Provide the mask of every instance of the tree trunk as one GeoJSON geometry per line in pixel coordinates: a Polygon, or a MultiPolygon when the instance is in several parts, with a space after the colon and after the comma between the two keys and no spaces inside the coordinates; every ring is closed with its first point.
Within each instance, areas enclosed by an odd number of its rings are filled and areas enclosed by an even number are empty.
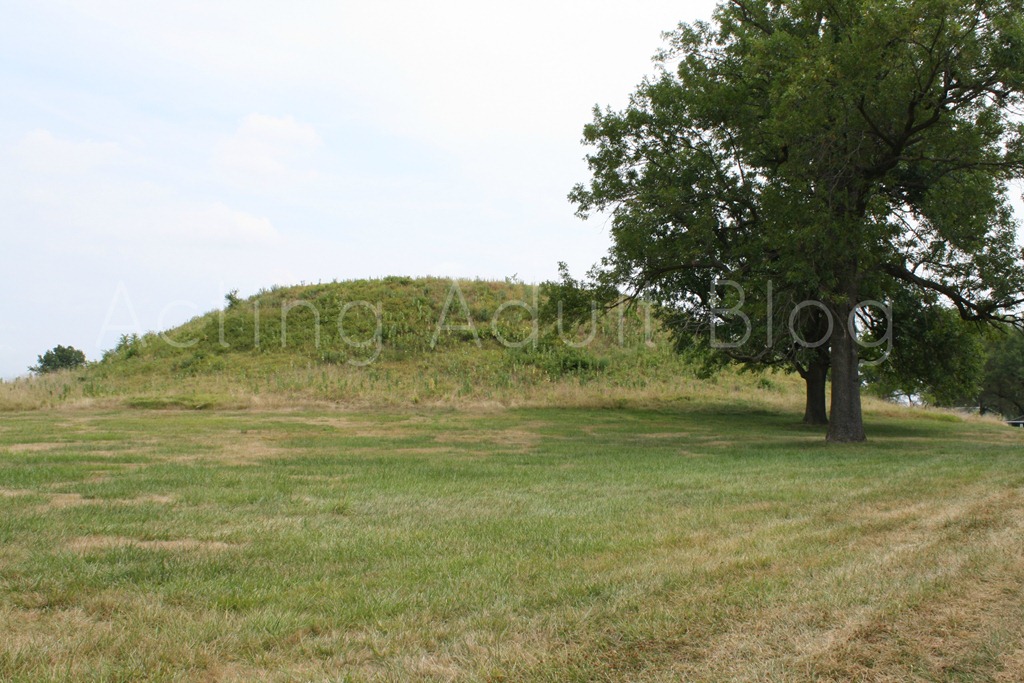
{"type": "Polygon", "coordinates": [[[828,358],[816,358],[810,363],[805,371],[801,373],[806,385],[806,393],[805,412],[803,423],[809,425],[827,425],[829,422],[826,407],[826,383],[829,366],[828,358]]]}
{"type": "Polygon", "coordinates": [[[831,406],[829,427],[826,440],[835,443],[863,442],[866,438],[863,425],[861,406],[858,350],[854,335],[856,330],[850,329],[849,320],[852,305],[845,302],[832,307],[836,317],[831,343],[831,406]]]}

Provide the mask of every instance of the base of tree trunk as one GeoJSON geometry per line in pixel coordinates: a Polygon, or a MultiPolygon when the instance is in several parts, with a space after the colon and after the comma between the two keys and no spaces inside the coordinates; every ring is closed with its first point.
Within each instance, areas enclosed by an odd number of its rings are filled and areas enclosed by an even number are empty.
{"type": "Polygon", "coordinates": [[[866,441],[866,436],[863,430],[838,430],[832,429],[830,424],[830,429],[826,436],[826,441],[830,443],[858,443],[866,441]]]}

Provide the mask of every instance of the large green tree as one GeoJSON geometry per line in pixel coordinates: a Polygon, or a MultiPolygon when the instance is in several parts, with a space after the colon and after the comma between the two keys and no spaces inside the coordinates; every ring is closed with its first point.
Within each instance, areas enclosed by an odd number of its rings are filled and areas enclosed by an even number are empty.
{"type": "Polygon", "coordinates": [[[613,245],[599,268],[602,278],[678,308],[707,308],[706,294],[714,281],[726,277],[755,292],[771,281],[777,290],[820,300],[833,325],[828,349],[832,386],[828,440],[842,442],[863,440],[857,316],[865,299],[881,301],[895,288],[910,286],[942,296],[964,319],[1016,321],[1024,289],[1024,274],[1008,192],[1009,182],[1024,175],[1024,127],[1015,117],[1024,102],[1024,0],[789,0],[734,0],[718,5],[712,22],[680,26],[669,38],[658,77],[643,82],[622,112],[597,109],[583,136],[596,149],[587,157],[593,178],[570,195],[582,216],[594,211],[611,212],[613,245]]]}

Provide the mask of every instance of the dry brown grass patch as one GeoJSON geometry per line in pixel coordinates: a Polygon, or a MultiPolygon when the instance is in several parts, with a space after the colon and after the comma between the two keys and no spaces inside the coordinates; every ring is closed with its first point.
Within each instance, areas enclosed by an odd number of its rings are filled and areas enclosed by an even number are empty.
{"type": "Polygon", "coordinates": [[[186,551],[223,551],[235,549],[241,546],[215,541],[206,541],[194,539],[154,540],[144,540],[115,536],[84,536],[72,539],[66,543],[66,547],[75,552],[87,553],[92,551],[123,547],[136,547],[151,550],[186,551]]]}
{"type": "Polygon", "coordinates": [[[12,444],[1,447],[12,453],[25,453],[48,452],[69,446],[64,442],[35,442],[33,443],[12,444]]]}
{"type": "Polygon", "coordinates": [[[435,441],[439,443],[483,443],[526,451],[531,450],[539,446],[543,438],[539,431],[547,423],[536,421],[534,422],[527,422],[517,427],[494,430],[483,430],[464,433],[447,433],[435,436],[435,441]]]}
{"type": "MultiPolygon", "coordinates": [[[[265,439],[257,437],[258,438],[241,438],[222,445],[218,451],[211,451],[209,459],[225,464],[240,465],[245,465],[262,460],[279,457],[288,451],[269,442],[265,439]]],[[[205,459],[201,456],[193,459],[205,459]]]]}
{"type": "Polygon", "coordinates": [[[1019,683],[1024,682],[1024,643],[1015,650],[1001,655],[999,659],[1000,671],[996,673],[993,680],[997,683],[1019,683]]]}
{"type": "Polygon", "coordinates": [[[48,501],[37,508],[41,512],[64,509],[72,507],[91,505],[140,505],[153,503],[158,504],[172,504],[176,501],[172,496],[159,494],[150,494],[137,496],[130,498],[111,498],[85,497],[77,493],[50,493],[48,501]]]}
{"type": "Polygon", "coordinates": [[[338,417],[314,418],[302,420],[302,424],[331,427],[347,436],[361,438],[384,438],[393,437],[400,425],[383,425],[357,420],[348,417],[340,416],[338,417]]]}
{"type": "Polygon", "coordinates": [[[951,573],[935,587],[903,604],[897,603],[893,612],[878,611],[869,619],[846,624],[832,633],[824,648],[809,653],[804,663],[821,674],[822,680],[906,680],[913,671],[927,671],[932,677],[1017,681],[1024,678],[1024,582],[1024,509],[1016,492],[1010,491],[985,498],[972,504],[961,502],[926,513],[919,528],[932,534],[943,529],[960,535],[959,551],[948,551],[934,561],[948,564],[951,573]],[[1004,655],[990,660],[977,656],[995,642],[1004,655]],[[991,562],[970,557],[986,557],[989,552],[1000,560],[991,562]]]}

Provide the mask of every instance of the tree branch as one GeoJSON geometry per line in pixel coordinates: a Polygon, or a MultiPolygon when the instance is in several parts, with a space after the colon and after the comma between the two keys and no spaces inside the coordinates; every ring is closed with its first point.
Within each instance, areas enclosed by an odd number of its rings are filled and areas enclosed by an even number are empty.
{"type": "Polygon", "coordinates": [[[993,313],[997,308],[1011,308],[1024,303],[1024,299],[1002,302],[1001,306],[994,303],[986,306],[968,298],[955,288],[945,283],[923,277],[909,270],[904,264],[886,263],[881,266],[884,272],[904,282],[916,285],[941,294],[948,298],[956,306],[963,320],[1002,322],[1009,323],[1019,327],[1024,322],[1019,315],[1008,315],[993,313]]]}

